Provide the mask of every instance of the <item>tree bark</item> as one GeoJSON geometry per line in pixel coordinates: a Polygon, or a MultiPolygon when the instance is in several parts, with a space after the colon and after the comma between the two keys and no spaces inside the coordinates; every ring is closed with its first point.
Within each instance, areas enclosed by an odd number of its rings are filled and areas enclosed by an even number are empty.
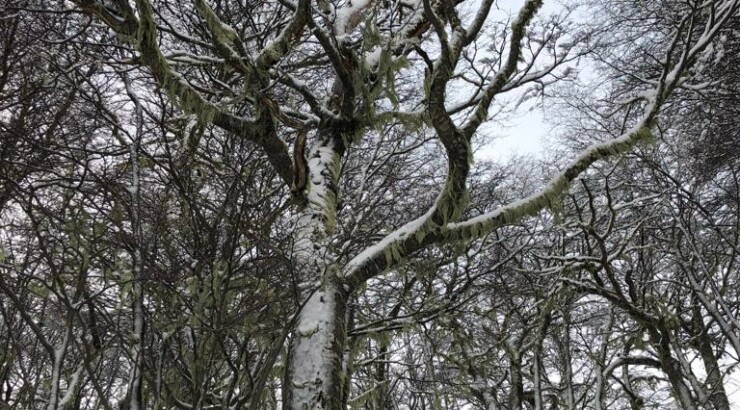
{"type": "Polygon", "coordinates": [[[712,343],[702,316],[697,300],[692,309],[693,313],[692,321],[696,332],[697,333],[694,340],[695,346],[701,355],[704,366],[707,373],[706,380],[706,387],[710,402],[716,410],[730,410],[730,405],[724,387],[722,376],[720,372],[719,364],[712,348],[712,343]]]}
{"type": "Polygon", "coordinates": [[[332,254],[330,239],[334,231],[340,162],[344,147],[336,134],[326,129],[311,150],[307,160],[308,171],[307,204],[296,220],[296,237],[293,253],[295,268],[300,273],[305,302],[301,308],[292,336],[285,385],[284,408],[293,410],[322,409],[339,409],[343,408],[345,380],[344,355],[346,343],[346,310],[349,292],[339,278],[340,270],[332,254]]]}
{"type": "Polygon", "coordinates": [[[347,295],[337,283],[329,283],[312,294],[302,309],[295,328],[290,350],[289,368],[288,372],[284,409],[288,410],[325,409],[338,410],[343,407],[344,388],[345,384],[344,379],[343,356],[346,343],[346,325],[345,320],[347,295]]]}

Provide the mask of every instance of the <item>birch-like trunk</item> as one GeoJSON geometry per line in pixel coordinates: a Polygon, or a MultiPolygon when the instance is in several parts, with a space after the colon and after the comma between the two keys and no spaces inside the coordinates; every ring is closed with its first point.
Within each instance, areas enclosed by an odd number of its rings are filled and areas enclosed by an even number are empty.
{"type": "Polygon", "coordinates": [[[334,137],[324,136],[310,151],[308,159],[308,179],[307,205],[297,219],[293,258],[296,269],[301,276],[305,300],[293,330],[290,349],[288,368],[285,380],[284,408],[297,410],[316,409],[340,409],[344,400],[344,380],[343,357],[346,340],[346,309],[348,294],[339,280],[339,270],[330,248],[330,240],[334,227],[339,167],[341,155],[341,142],[334,137]]]}
{"type": "Polygon", "coordinates": [[[72,323],[68,321],[63,338],[59,345],[55,346],[53,358],[51,379],[50,381],[51,387],[48,400],[47,410],[55,410],[59,409],[59,394],[62,368],[72,334],[72,323]]]}
{"type": "Polygon", "coordinates": [[[573,346],[570,333],[571,329],[571,321],[570,310],[564,309],[562,313],[563,317],[563,340],[560,349],[564,380],[563,381],[565,391],[566,403],[566,409],[571,410],[575,409],[574,379],[572,363],[571,346],[573,346]]]}
{"type": "Polygon", "coordinates": [[[291,346],[289,370],[286,403],[287,409],[342,409],[344,390],[343,354],[346,338],[345,316],[346,306],[346,295],[334,284],[330,284],[312,294],[302,310],[295,329],[291,346]]]}
{"type": "Polygon", "coordinates": [[[129,373],[129,410],[138,410],[144,407],[142,391],[142,376],[144,341],[144,299],[143,276],[143,257],[142,253],[143,239],[143,233],[141,217],[141,201],[139,155],[140,142],[143,136],[143,108],[139,99],[135,93],[127,76],[123,75],[126,90],[134,105],[134,112],[136,124],[136,132],[130,146],[130,160],[132,171],[131,185],[129,189],[132,198],[131,213],[131,222],[134,239],[134,249],[132,253],[132,307],[133,321],[131,341],[129,348],[132,361],[129,373]]]}
{"type": "Polygon", "coordinates": [[[509,369],[511,381],[511,386],[508,399],[509,408],[514,410],[518,409],[522,409],[523,404],[524,386],[523,382],[521,358],[518,347],[511,345],[509,345],[506,351],[509,359],[509,369]]]}

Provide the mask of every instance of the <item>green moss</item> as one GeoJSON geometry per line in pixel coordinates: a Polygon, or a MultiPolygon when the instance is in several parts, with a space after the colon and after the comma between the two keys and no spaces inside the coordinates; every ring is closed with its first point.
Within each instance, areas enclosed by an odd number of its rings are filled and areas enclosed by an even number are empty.
{"type": "Polygon", "coordinates": [[[384,254],[386,261],[386,266],[391,266],[397,262],[402,260],[401,252],[402,250],[400,242],[393,242],[387,246],[384,250],[384,254]]]}
{"type": "Polygon", "coordinates": [[[424,224],[423,226],[419,228],[415,234],[415,239],[418,243],[422,243],[428,232],[427,224],[424,224]]]}
{"type": "Polygon", "coordinates": [[[212,33],[216,40],[222,43],[227,43],[232,41],[237,37],[237,33],[230,27],[223,23],[211,8],[206,4],[204,0],[196,0],[195,3],[196,9],[204,19],[209,30],[212,33]]]}
{"type": "Polygon", "coordinates": [[[137,34],[137,41],[142,60],[150,69],[169,98],[176,102],[181,109],[187,113],[197,115],[200,120],[207,123],[212,121],[216,114],[215,108],[208,103],[196,92],[173,70],[159,49],[157,42],[157,29],[150,3],[146,1],[140,0],[136,2],[140,12],[140,22],[137,34]]]}
{"type": "MultiPolygon", "coordinates": [[[[318,204],[320,208],[319,209],[326,233],[332,235],[336,227],[336,211],[338,200],[338,193],[334,190],[337,188],[331,189],[324,189],[325,194],[321,198],[322,203],[318,204]]],[[[338,153],[332,152],[331,162],[324,165],[324,169],[320,171],[325,177],[327,172],[330,184],[333,188],[338,186],[341,169],[341,159],[338,153]]]]}
{"type": "Polygon", "coordinates": [[[557,219],[562,210],[562,197],[567,191],[571,182],[596,161],[625,153],[638,143],[650,142],[654,139],[649,126],[645,126],[633,132],[633,133],[623,140],[617,141],[591,149],[575,163],[574,163],[564,172],[551,181],[545,191],[514,207],[504,209],[498,214],[481,222],[453,230],[448,238],[453,241],[470,240],[481,236],[501,226],[517,223],[526,216],[533,216],[544,209],[551,210],[557,219]]]}

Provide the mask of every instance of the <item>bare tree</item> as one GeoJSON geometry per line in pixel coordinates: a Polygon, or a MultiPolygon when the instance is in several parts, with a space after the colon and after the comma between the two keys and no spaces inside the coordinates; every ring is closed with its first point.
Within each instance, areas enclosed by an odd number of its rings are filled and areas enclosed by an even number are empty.
{"type": "MultiPolygon", "coordinates": [[[[402,315],[413,315],[413,328],[390,341],[370,342],[368,353],[380,356],[374,377],[383,386],[390,378],[382,363],[399,347],[417,364],[407,370],[413,388],[424,382],[448,386],[457,374],[470,379],[476,399],[460,398],[460,390],[406,395],[418,407],[461,407],[463,401],[492,407],[499,399],[490,389],[501,374],[463,363],[485,347],[460,336],[499,335],[511,375],[505,376],[511,407],[556,405],[563,390],[571,407],[582,399],[571,375],[565,390],[547,377],[561,362],[547,359],[547,352],[558,348],[550,327],[562,320],[573,295],[540,290],[553,282],[537,277],[514,288],[524,293],[516,306],[500,306],[497,293],[481,291],[491,274],[504,268],[459,259],[489,252],[522,272],[542,264],[534,258],[518,256],[535,230],[513,226],[548,209],[557,215],[570,184],[595,162],[630,151],[638,142],[650,140],[662,110],[676,90],[690,86],[695,62],[713,56],[712,43],[740,8],[738,0],[690,1],[675,9],[675,25],[664,32],[665,43],[653,45],[655,60],[640,68],[650,75],[619,108],[627,111],[619,134],[582,150],[538,189],[511,189],[499,198],[491,192],[497,176],[482,177],[473,169],[475,138],[511,90],[534,93],[568,75],[567,64],[594,50],[606,34],[572,27],[565,15],[537,19],[542,0],[528,0],[510,17],[490,1],[316,1],[192,2],[79,0],[54,4],[31,2],[10,5],[8,23],[25,16],[52,17],[60,24],[45,41],[63,46],[58,55],[73,78],[71,99],[88,102],[102,124],[81,149],[70,141],[56,147],[67,168],[49,170],[12,193],[3,215],[10,263],[3,263],[3,315],[8,329],[23,325],[25,338],[38,341],[52,364],[32,365],[34,373],[11,378],[36,390],[28,396],[50,409],[61,408],[78,396],[78,407],[255,408],[340,409],[352,402],[356,343],[373,334],[373,320],[385,336],[403,325],[402,315]],[[56,311],[53,330],[43,330],[37,322],[47,303],[56,311]],[[369,312],[366,307],[395,292],[396,307],[369,312]],[[487,299],[486,313],[454,318],[482,299],[487,299]],[[32,295],[18,291],[27,283],[44,288],[32,295]],[[79,50],[84,59],[67,62],[68,49],[79,50]],[[473,326],[476,316],[492,324],[488,330],[473,326]],[[412,264],[419,266],[419,279],[410,279],[412,264]],[[24,230],[25,247],[12,243],[24,230]]],[[[673,356],[662,321],[653,336],[664,368],[682,405],[691,404],[682,376],[671,376],[681,361],[673,356]]],[[[602,362],[613,348],[608,337],[603,339],[602,362]]],[[[10,41],[5,54],[18,53],[10,41]]],[[[21,166],[14,181],[28,174],[21,166]]]]}

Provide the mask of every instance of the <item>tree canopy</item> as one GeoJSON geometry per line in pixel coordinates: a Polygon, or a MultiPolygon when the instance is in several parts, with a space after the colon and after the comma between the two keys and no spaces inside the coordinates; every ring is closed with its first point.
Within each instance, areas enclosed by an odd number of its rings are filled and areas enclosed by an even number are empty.
{"type": "Polygon", "coordinates": [[[5,0],[0,15],[0,409],[472,409],[731,409],[740,357],[740,278],[736,269],[740,207],[736,149],[740,0],[621,1],[473,0],[78,0],[68,1],[5,0]],[[560,121],[560,143],[551,160],[481,158],[479,150],[532,100],[560,121]]]}

